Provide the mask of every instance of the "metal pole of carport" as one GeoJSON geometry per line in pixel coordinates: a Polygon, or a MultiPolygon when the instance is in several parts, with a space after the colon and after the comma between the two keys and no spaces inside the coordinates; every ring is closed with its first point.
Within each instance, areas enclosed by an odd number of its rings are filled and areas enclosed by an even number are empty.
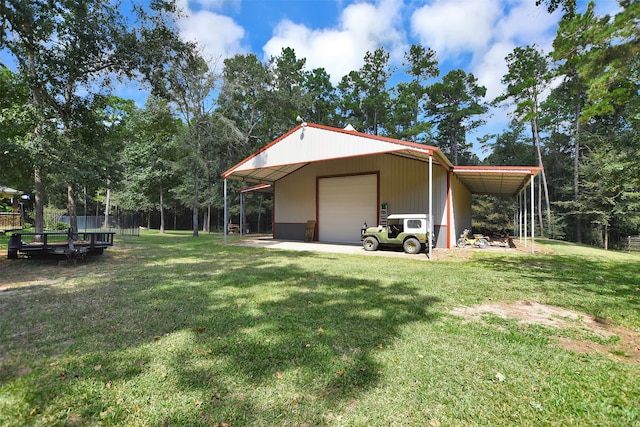
{"type": "Polygon", "coordinates": [[[227,179],[225,178],[223,182],[224,194],[224,211],[223,215],[224,221],[223,229],[224,241],[225,245],[227,243],[228,221],[227,199],[227,179]]]}
{"type": "Polygon", "coordinates": [[[527,248],[528,230],[527,228],[528,224],[528,220],[527,197],[527,193],[526,184],[525,184],[522,191],[523,199],[523,223],[524,227],[523,232],[524,244],[524,248],[527,248]]]}
{"type": "Polygon", "coordinates": [[[429,158],[429,184],[428,207],[429,212],[428,221],[429,225],[428,244],[428,250],[429,260],[433,259],[432,258],[433,225],[432,221],[433,217],[433,174],[433,157],[431,152],[429,158]]]}
{"type": "Polygon", "coordinates": [[[535,199],[534,194],[534,186],[535,176],[533,173],[531,176],[531,182],[530,186],[531,190],[531,253],[534,254],[535,252],[535,245],[534,236],[535,225],[534,202],[535,199]]]}
{"type": "Polygon", "coordinates": [[[239,228],[239,233],[242,238],[243,234],[244,223],[243,219],[244,215],[243,214],[243,203],[244,195],[241,189],[240,191],[240,209],[239,228]]]}

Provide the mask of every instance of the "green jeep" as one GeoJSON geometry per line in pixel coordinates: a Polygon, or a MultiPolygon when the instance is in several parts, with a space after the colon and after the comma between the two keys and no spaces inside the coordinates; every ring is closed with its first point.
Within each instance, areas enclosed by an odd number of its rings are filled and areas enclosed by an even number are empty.
{"type": "Polygon", "coordinates": [[[387,226],[365,227],[362,228],[361,238],[365,250],[370,251],[375,251],[380,246],[396,247],[401,246],[406,253],[413,254],[419,253],[422,249],[427,247],[428,241],[428,226],[427,215],[423,214],[394,214],[387,217],[387,226]]]}

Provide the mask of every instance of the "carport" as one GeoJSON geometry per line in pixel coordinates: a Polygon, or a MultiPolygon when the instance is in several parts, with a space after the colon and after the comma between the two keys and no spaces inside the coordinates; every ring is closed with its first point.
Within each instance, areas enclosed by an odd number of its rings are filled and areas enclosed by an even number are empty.
{"type": "MultiPolygon", "coordinates": [[[[452,247],[459,229],[471,227],[471,194],[489,194],[514,197],[526,190],[528,182],[533,194],[533,182],[540,168],[532,167],[456,167],[435,147],[357,132],[350,128],[342,129],[313,124],[303,123],[224,172],[225,225],[228,221],[227,194],[227,179],[241,180],[252,187],[270,185],[274,192],[274,211],[273,222],[274,238],[289,240],[302,240],[305,224],[315,219],[314,240],[329,242],[342,232],[339,227],[358,232],[363,222],[380,224],[386,217],[386,206],[390,205],[389,213],[418,212],[429,214],[431,234],[439,247],[452,247]]],[[[342,243],[350,242],[355,238],[346,236],[342,243]]]]}
{"type": "Polygon", "coordinates": [[[517,207],[514,220],[517,235],[527,248],[528,224],[530,223],[531,254],[535,253],[535,211],[534,207],[535,197],[535,189],[534,185],[535,179],[542,169],[541,167],[521,166],[454,166],[453,173],[468,187],[472,194],[481,194],[505,197],[513,197],[517,199],[517,207]],[[530,209],[527,208],[527,192],[530,196],[530,209]],[[528,219],[528,210],[531,214],[528,219]]]}

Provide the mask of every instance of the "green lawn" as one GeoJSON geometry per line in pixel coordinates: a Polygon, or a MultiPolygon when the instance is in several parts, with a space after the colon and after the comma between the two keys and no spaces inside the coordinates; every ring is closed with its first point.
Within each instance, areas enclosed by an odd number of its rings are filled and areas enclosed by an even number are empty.
{"type": "Polygon", "coordinates": [[[471,261],[417,261],[413,259],[283,251],[223,245],[219,235],[202,235],[196,240],[186,233],[159,234],[150,231],[139,238],[121,238],[103,254],[76,264],[52,261],[0,259],[0,425],[27,425],[226,426],[426,426],[545,426],[640,426],[640,254],[617,253],[552,241],[541,242],[553,255],[535,255],[497,251],[476,251],[471,261]],[[473,321],[452,313],[455,308],[518,301],[541,302],[594,317],[614,335],[605,335],[580,327],[580,321],[568,319],[559,327],[485,314],[473,321]],[[561,342],[580,343],[584,351],[571,350],[561,342]]]}

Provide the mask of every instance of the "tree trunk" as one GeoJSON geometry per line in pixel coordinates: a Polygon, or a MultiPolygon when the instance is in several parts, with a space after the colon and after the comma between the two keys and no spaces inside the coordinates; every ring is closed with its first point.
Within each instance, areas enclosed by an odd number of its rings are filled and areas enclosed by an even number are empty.
{"type": "Polygon", "coordinates": [[[78,229],[77,220],[77,213],[75,197],[74,191],[73,184],[67,184],[67,204],[69,219],[69,224],[73,234],[77,234],[78,229]]]}
{"type": "MultiPolygon", "coordinates": [[[[110,203],[111,193],[110,188],[107,188],[106,193],[104,220],[104,223],[103,228],[108,229],[110,228],[109,222],[110,208],[110,203]]],[[[109,181],[107,184],[109,185],[109,181]]]]}
{"type": "Polygon", "coordinates": [[[204,230],[205,232],[210,233],[211,212],[211,205],[210,202],[207,206],[206,221],[205,219],[204,230]]]}
{"type": "Polygon", "coordinates": [[[198,202],[199,182],[198,183],[199,178],[198,176],[199,172],[197,164],[194,168],[194,193],[193,204],[192,208],[193,212],[192,218],[193,224],[193,237],[199,237],[198,210],[198,202]]]}
{"type": "Polygon", "coordinates": [[[164,234],[165,228],[164,206],[163,201],[163,188],[161,183],[160,185],[159,203],[160,217],[160,228],[159,230],[160,234],[164,234]]]}
{"type": "MultiPolygon", "coordinates": [[[[34,171],[35,207],[35,217],[34,226],[36,234],[44,231],[44,195],[43,172],[38,164],[39,156],[36,156],[36,166],[34,171]]],[[[36,125],[34,131],[34,142],[36,146],[41,146],[42,131],[42,124],[44,120],[42,109],[42,99],[39,85],[35,85],[32,92],[32,100],[36,118],[36,125]]],[[[30,78],[37,82],[37,77],[34,44],[33,40],[29,40],[27,50],[29,69],[28,73],[30,78]]],[[[34,236],[38,242],[41,236],[34,236]]]]}
{"type": "MultiPolygon", "coordinates": [[[[35,222],[34,227],[36,233],[41,233],[44,229],[44,187],[42,179],[42,172],[40,168],[36,167],[34,173],[35,201],[35,222]]],[[[33,236],[40,240],[40,236],[33,236]]]]}
{"type": "MultiPolygon", "coordinates": [[[[550,205],[547,181],[541,153],[541,146],[539,134],[537,126],[537,120],[535,117],[531,122],[532,130],[537,154],[539,162],[539,166],[542,167],[541,172],[545,197],[547,218],[549,230],[549,235],[552,233],[550,232],[551,226],[551,218],[550,205]]],[[[540,223],[541,233],[541,237],[544,237],[544,230],[542,218],[541,205],[542,207],[541,198],[542,196],[540,190],[538,196],[539,197],[538,204],[538,214],[540,223]]]]}
{"type": "MultiPolygon", "coordinates": [[[[576,109],[575,124],[574,147],[574,201],[578,202],[579,190],[579,164],[580,142],[580,124],[579,119],[581,112],[581,108],[579,104],[576,109]]],[[[576,222],[576,243],[582,243],[581,218],[579,213],[577,213],[575,218],[576,222]]]]}
{"type": "Polygon", "coordinates": [[[608,250],[609,233],[608,228],[608,224],[605,224],[604,227],[604,249],[607,250],[608,250]]]}

